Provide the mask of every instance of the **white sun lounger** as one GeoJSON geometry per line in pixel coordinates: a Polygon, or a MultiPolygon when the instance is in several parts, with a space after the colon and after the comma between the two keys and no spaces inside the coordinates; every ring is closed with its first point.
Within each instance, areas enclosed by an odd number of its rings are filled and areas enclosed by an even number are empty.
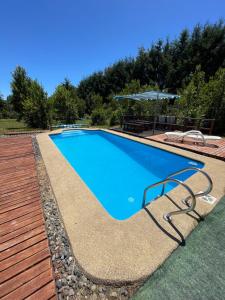
{"type": "Polygon", "coordinates": [[[212,141],[219,140],[222,138],[218,136],[204,135],[203,135],[201,131],[191,130],[192,131],[182,132],[175,132],[177,131],[171,132],[166,132],[165,134],[167,138],[167,140],[178,140],[182,142],[184,142],[185,137],[188,137],[194,140],[194,142],[200,142],[204,144],[202,145],[206,145],[207,141],[212,141]]]}

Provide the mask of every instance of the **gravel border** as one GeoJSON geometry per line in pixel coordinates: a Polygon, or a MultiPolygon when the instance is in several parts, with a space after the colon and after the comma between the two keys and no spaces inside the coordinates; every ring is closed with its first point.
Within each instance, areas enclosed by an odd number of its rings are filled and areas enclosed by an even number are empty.
{"type": "Polygon", "coordinates": [[[109,299],[119,299],[123,300],[128,299],[134,294],[141,284],[142,283],[136,283],[131,285],[121,286],[120,287],[112,285],[100,284],[87,276],[77,263],[73,254],[72,250],[61,216],[55,199],[41,154],[38,143],[35,136],[32,136],[33,147],[35,155],[38,177],[45,219],[45,224],[49,242],[52,258],[52,262],[55,274],[56,286],[58,293],[58,299],[89,299],[93,300],[100,299],[104,300],[109,299]]]}

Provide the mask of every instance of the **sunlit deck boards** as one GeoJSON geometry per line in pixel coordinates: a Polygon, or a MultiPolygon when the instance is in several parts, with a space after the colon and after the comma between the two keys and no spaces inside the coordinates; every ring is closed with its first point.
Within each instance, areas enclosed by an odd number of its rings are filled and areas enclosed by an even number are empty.
{"type": "Polygon", "coordinates": [[[31,137],[17,137],[13,138],[1,138],[0,141],[0,299],[56,299],[55,286],[50,257],[50,252],[44,222],[36,171],[35,161],[31,137]]]}
{"type": "Polygon", "coordinates": [[[167,141],[166,139],[166,135],[164,134],[158,134],[160,135],[149,136],[145,136],[151,140],[155,141],[174,146],[179,148],[188,150],[207,156],[223,160],[225,161],[225,140],[224,138],[220,140],[210,141],[208,146],[203,146],[199,144],[193,144],[190,138],[189,143],[187,138],[185,143],[183,143],[176,141],[167,141]]]}

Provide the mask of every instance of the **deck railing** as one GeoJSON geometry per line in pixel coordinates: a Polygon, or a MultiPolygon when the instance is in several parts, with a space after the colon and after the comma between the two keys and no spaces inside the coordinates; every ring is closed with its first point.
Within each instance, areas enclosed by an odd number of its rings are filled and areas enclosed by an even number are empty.
{"type": "Polygon", "coordinates": [[[147,116],[135,115],[137,116],[129,115],[124,115],[121,121],[122,128],[126,131],[141,132],[145,130],[153,130],[157,129],[162,130],[179,130],[183,131],[194,130],[199,130],[203,133],[212,134],[214,127],[215,119],[197,118],[183,117],[185,118],[179,118],[175,116],[160,115],[156,116],[147,116]]]}

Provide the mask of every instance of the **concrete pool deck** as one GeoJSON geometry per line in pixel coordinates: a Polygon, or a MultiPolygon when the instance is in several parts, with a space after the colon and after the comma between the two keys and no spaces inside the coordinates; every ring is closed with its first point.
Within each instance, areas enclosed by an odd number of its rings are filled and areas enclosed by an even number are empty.
{"type": "MultiPolygon", "coordinates": [[[[122,221],[115,220],[110,216],[79,176],[63,156],[49,137],[49,133],[41,133],[37,138],[41,152],[65,227],[76,259],[79,264],[86,274],[97,281],[121,283],[143,280],[156,270],[198,224],[198,214],[174,216],[172,225],[163,219],[163,214],[177,209],[176,205],[184,207],[180,200],[187,195],[180,185],[167,194],[174,202],[174,203],[165,196],[160,198],[148,205],[146,210],[141,210],[129,219],[122,221]]],[[[204,169],[212,178],[214,185],[211,194],[218,199],[214,205],[209,204],[197,199],[196,212],[202,216],[207,215],[225,193],[225,163],[221,161],[167,145],[117,132],[105,130],[114,134],[152,146],[197,160],[205,164],[204,169]]],[[[201,174],[195,174],[185,181],[196,192],[204,189],[207,182],[201,174]]],[[[62,132],[60,129],[51,134],[62,132]]]]}

